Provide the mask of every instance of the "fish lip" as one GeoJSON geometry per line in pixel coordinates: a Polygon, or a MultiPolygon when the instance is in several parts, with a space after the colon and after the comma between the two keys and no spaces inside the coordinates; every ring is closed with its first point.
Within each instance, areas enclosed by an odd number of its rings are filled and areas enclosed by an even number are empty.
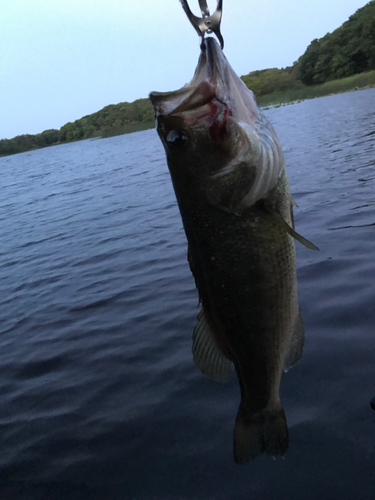
{"type": "Polygon", "coordinates": [[[172,115],[194,110],[203,106],[204,106],[211,101],[216,97],[216,86],[208,81],[202,81],[184,101],[173,110],[172,115]]]}

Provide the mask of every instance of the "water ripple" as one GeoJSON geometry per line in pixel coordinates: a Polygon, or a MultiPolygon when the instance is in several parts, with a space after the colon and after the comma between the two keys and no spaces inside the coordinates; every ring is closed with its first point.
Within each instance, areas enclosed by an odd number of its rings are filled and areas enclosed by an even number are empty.
{"type": "Polygon", "coordinates": [[[303,357],[291,374],[283,378],[281,390],[290,426],[290,449],[285,461],[268,462],[266,456],[242,469],[232,465],[231,440],[240,391],[234,377],[226,384],[217,384],[202,376],[193,364],[190,341],[198,312],[198,299],[186,259],[186,243],[163,152],[155,131],[62,145],[0,159],[2,170],[0,276],[0,443],[0,497],[6,499],[116,499],[166,499],[289,498],[339,498],[373,498],[373,419],[369,403],[374,394],[374,248],[375,203],[374,192],[375,120],[373,111],[374,88],[310,101],[267,111],[283,143],[294,198],[299,206],[295,211],[296,229],[322,249],[319,255],[297,245],[300,302],[306,329],[306,345],[303,357]]]}

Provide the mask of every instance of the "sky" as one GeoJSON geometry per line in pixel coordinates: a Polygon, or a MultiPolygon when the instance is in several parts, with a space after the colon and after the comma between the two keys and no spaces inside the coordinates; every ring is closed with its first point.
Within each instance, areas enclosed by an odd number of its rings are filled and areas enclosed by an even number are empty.
{"type": "MultiPolygon", "coordinates": [[[[199,38],[187,19],[179,0],[0,0],[0,138],[10,138],[22,134],[35,134],[51,128],[59,128],[66,123],[97,111],[108,105],[147,97],[150,91],[168,91],[178,89],[192,78],[199,56],[199,38]]],[[[221,29],[225,44],[224,51],[233,68],[240,76],[255,70],[292,65],[304,52],[311,41],[335,30],[359,8],[367,4],[365,0],[223,0],[223,15],[221,29]]],[[[196,15],[200,15],[198,0],[189,0],[190,8],[196,15]]],[[[216,0],[207,0],[211,13],[216,9],[216,0]]]]}

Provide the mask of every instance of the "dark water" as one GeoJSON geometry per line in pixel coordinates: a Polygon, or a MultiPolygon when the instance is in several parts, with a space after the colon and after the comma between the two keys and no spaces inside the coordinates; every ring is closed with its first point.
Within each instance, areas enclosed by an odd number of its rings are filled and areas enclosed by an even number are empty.
{"type": "Polygon", "coordinates": [[[375,88],[310,101],[267,111],[283,143],[294,197],[300,207],[295,212],[297,230],[320,247],[320,253],[309,251],[297,243],[300,300],[307,334],[304,355],[295,368],[283,376],[281,394],[290,429],[290,448],[284,460],[265,456],[239,467],[232,460],[232,433],[239,400],[239,387],[235,376],[225,385],[206,379],[192,363],[191,337],[197,313],[197,296],[186,260],[186,244],[160,141],[154,130],[108,139],[69,144],[0,159],[1,178],[0,221],[0,499],[267,499],[375,499],[375,412],[369,407],[375,388],[375,88]]]}

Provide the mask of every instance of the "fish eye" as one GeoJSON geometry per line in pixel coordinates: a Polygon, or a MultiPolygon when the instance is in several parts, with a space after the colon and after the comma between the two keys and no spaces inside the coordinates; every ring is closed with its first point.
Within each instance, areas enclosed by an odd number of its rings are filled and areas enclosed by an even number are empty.
{"type": "Polygon", "coordinates": [[[179,132],[175,130],[171,130],[168,134],[166,138],[168,145],[174,147],[179,148],[183,147],[186,143],[187,141],[187,137],[181,132],[179,132]]]}

